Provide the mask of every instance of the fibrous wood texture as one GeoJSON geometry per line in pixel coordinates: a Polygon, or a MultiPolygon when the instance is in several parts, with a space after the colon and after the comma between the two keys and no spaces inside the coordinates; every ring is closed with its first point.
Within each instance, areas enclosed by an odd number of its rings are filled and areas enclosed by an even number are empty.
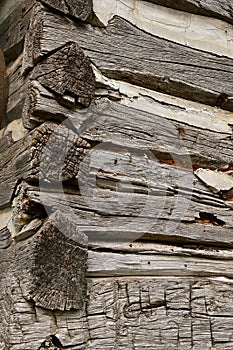
{"type": "Polygon", "coordinates": [[[199,34],[206,33],[205,16],[215,17],[229,23],[209,18],[216,40],[224,27],[229,49],[233,41],[231,4],[227,1],[149,1],[113,0],[106,2],[107,23],[101,20],[99,0],[83,1],[22,0],[15,3],[5,17],[0,17],[0,44],[4,57],[0,63],[0,95],[3,127],[0,134],[0,350],[76,349],[179,350],[200,349],[232,350],[233,285],[232,278],[233,245],[232,232],[233,186],[232,127],[233,123],[232,56],[219,55],[211,48],[185,41],[183,46],[174,34],[170,39],[153,25],[149,26],[148,11],[158,11],[173,16],[175,26],[186,10],[190,15],[190,28],[193,22],[204,23],[199,34]],[[143,27],[140,21],[144,14],[148,26],[143,27]]]}
{"type": "MultiPolygon", "coordinates": [[[[195,100],[215,106],[220,106],[226,109],[233,110],[232,101],[233,96],[232,85],[232,60],[224,57],[220,57],[179,45],[143,32],[121,18],[115,16],[104,30],[97,28],[91,28],[87,25],[74,26],[71,22],[57,16],[39,6],[34,13],[33,25],[28,36],[29,45],[32,37],[36,38],[36,52],[32,54],[32,59],[24,62],[25,69],[41,57],[71,40],[75,42],[84,49],[95,65],[108,77],[127,81],[145,87],[184,98],[195,100]],[[35,28],[40,31],[41,35],[35,35],[35,28]]],[[[26,44],[26,52],[29,51],[26,44]]]]}

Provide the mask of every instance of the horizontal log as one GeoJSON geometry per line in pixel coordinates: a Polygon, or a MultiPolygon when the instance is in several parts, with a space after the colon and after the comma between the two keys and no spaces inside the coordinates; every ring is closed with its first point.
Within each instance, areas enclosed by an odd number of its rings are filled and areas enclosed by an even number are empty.
{"type": "Polygon", "coordinates": [[[40,58],[68,42],[73,41],[83,48],[86,53],[97,67],[108,77],[127,81],[145,87],[181,97],[220,107],[229,110],[233,110],[232,71],[233,60],[231,59],[199,51],[147,34],[121,18],[114,17],[105,30],[98,28],[93,28],[88,25],[75,26],[69,21],[54,14],[39,6],[35,10],[30,28],[31,34],[35,36],[34,48],[41,48],[32,52],[32,57],[27,57],[28,46],[31,41],[25,46],[24,70],[30,68],[40,58]],[[127,33],[131,34],[129,38],[127,33]]]}
{"type": "Polygon", "coordinates": [[[16,59],[23,50],[24,39],[30,20],[31,15],[31,11],[36,0],[22,0],[15,6],[13,10],[4,20],[0,25],[0,46],[4,53],[7,64],[11,61],[16,59]]]}
{"type": "Polygon", "coordinates": [[[111,349],[115,346],[130,350],[133,344],[136,349],[149,349],[164,350],[169,342],[169,348],[179,349],[202,348],[209,349],[213,347],[218,350],[227,350],[232,350],[232,283],[229,279],[180,277],[169,276],[164,278],[156,277],[121,277],[119,278],[88,278],[88,287],[89,293],[86,311],[72,310],[68,312],[52,311],[34,306],[23,298],[17,279],[13,278],[4,281],[8,294],[3,294],[0,304],[2,320],[6,319],[5,314],[10,306],[7,302],[9,295],[15,303],[14,316],[2,324],[0,331],[3,341],[15,350],[52,347],[56,346],[77,349],[84,347],[89,350],[93,350],[102,348],[111,349]],[[116,319],[118,324],[117,330],[115,326],[116,319]],[[36,322],[31,321],[36,317],[36,322]]]}
{"type": "Polygon", "coordinates": [[[40,170],[40,162],[43,158],[46,165],[46,160],[42,157],[44,146],[52,134],[52,141],[55,147],[54,152],[54,162],[47,164],[48,168],[43,170],[52,178],[62,179],[66,180],[71,178],[78,172],[78,165],[86,150],[89,146],[87,142],[82,140],[64,125],[59,129],[61,133],[55,131],[57,124],[47,123],[34,130],[23,138],[13,144],[1,154],[0,167],[0,206],[4,206],[10,203],[17,184],[23,179],[38,181],[39,175],[43,178],[42,168],[40,170]],[[56,164],[57,160],[62,158],[64,154],[63,149],[60,145],[65,143],[68,148],[68,152],[66,155],[66,163],[59,169],[56,164]],[[69,159],[69,154],[72,159],[70,163],[69,159]],[[58,158],[59,150],[60,148],[60,155],[58,158]]]}
{"type": "MultiPolygon", "coordinates": [[[[60,187],[53,188],[52,185],[39,188],[24,184],[21,189],[21,193],[18,199],[18,210],[14,213],[18,219],[30,215],[30,219],[34,219],[33,208],[38,208],[44,205],[48,214],[54,211],[59,210],[69,216],[71,222],[75,223],[78,228],[88,236],[91,245],[99,245],[104,247],[106,242],[114,244],[118,242],[132,242],[139,239],[154,241],[169,242],[175,244],[223,246],[233,247],[231,235],[232,225],[232,210],[225,204],[212,197],[204,192],[199,191],[194,188],[192,194],[178,189],[172,193],[172,186],[160,182],[159,177],[154,183],[154,189],[149,192],[145,182],[141,187],[134,182],[133,176],[128,178],[130,185],[120,179],[115,178],[116,188],[106,176],[104,188],[97,182],[96,187],[87,180],[84,188],[76,192],[70,188],[64,188],[65,195],[60,187]]],[[[168,179],[169,175],[163,173],[163,169],[157,169],[157,173],[162,172],[164,179],[168,179]]]]}
{"type": "Polygon", "coordinates": [[[111,143],[119,146],[119,152],[121,146],[143,150],[151,153],[162,162],[179,163],[189,168],[194,167],[201,167],[215,169],[229,169],[232,165],[232,146],[231,137],[228,131],[222,133],[211,130],[205,130],[188,125],[184,122],[180,122],[163,118],[170,113],[168,109],[160,114],[159,105],[157,105],[159,113],[155,114],[150,109],[149,112],[126,106],[122,104],[111,102],[106,102],[82,111],[69,109],[59,105],[48,92],[36,82],[32,82],[26,101],[23,114],[24,126],[31,128],[48,119],[55,120],[63,120],[67,118],[71,121],[82,137],[94,142],[104,143],[111,143]]]}
{"type": "MultiPolygon", "coordinates": [[[[131,149],[140,150],[140,152],[146,152],[147,156],[150,157],[149,153],[160,160],[175,165],[189,169],[193,167],[200,167],[218,169],[226,169],[232,165],[232,143],[228,133],[220,133],[212,131],[204,130],[158,116],[158,115],[139,110],[113,102],[105,102],[82,111],[83,116],[85,115],[86,120],[78,129],[81,136],[86,139],[97,142],[102,143],[99,147],[103,150],[109,147],[108,143],[118,146],[118,151],[124,150],[124,147],[131,149]]],[[[75,118],[73,122],[75,126],[75,118]]]]}
{"type": "Polygon", "coordinates": [[[176,277],[187,276],[211,277],[223,276],[231,278],[233,276],[231,263],[228,261],[206,259],[202,259],[187,257],[170,257],[161,255],[145,254],[146,255],[123,254],[108,252],[89,252],[88,263],[88,276],[95,277],[129,276],[172,276],[176,277]]]}
{"type": "MultiPolygon", "coordinates": [[[[156,4],[156,0],[152,3],[147,1],[137,0],[129,0],[123,2],[120,0],[108,0],[108,6],[104,0],[93,0],[93,9],[95,16],[92,20],[93,24],[97,23],[100,26],[106,27],[108,23],[115,15],[119,16],[148,33],[200,50],[217,54],[221,56],[233,57],[233,46],[231,41],[232,33],[231,24],[219,20],[214,18],[201,15],[195,15],[187,12],[170,9],[156,4]]],[[[180,0],[177,4],[173,1],[170,2],[171,7],[181,7],[184,2],[180,0]]],[[[168,3],[168,1],[164,0],[163,3],[168,3]]],[[[202,1],[202,6],[205,6],[206,0],[204,5],[202,1]]]]}
{"type": "Polygon", "coordinates": [[[37,81],[33,80],[29,85],[26,94],[25,102],[21,111],[22,118],[24,127],[28,129],[32,129],[36,127],[46,121],[61,122],[65,120],[70,118],[75,120],[75,124],[76,128],[79,128],[83,122],[85,118],[80,112],[80,105],[76,105],[74,104],[72,108],[66,104],[61,104],[56,95],[44,87],[37,81]]]}
{"type": "MultiPolygon", "coordinates": [[[[156,92],[151,90],[135,86],[127,83],[106,78],[93,66],[96,82],[95,99],[105,98],[136,109],[155,114],[155,110],[157,115],[203,129],[215,131],[231,136],[232,130],[229,124],[233,124],[233,115],[231,112],[205,105],[203,110],[202,104],[185,100],[156,92]]],[[[24,124],[29,130],[48,120],[55,121],[60,121],[70,117],[81,123],[82,116],[79,106],[70,108],[59,103],[53,93],[45,88],[37,81],[33,80],[29,86],[26,93],[26,98],[22,114],[24,124]]]]}
{"type": "Polygon", "coordinates": [[[159,5],[160,5],[192,13],[197,14],[214,17],[220,19],[224,20],[229,23],[233,24],[232,3],[228,0],[200,0],[202,1],[194,0],[184,0],[176,2],[172,0],[145,0],[159,5]]]}

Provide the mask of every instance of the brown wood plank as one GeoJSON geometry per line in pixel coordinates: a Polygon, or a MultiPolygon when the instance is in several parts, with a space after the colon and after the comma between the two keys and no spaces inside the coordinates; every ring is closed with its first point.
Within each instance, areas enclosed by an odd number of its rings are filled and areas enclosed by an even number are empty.
{"type": "Polygon", "coordinates": [[[233,92],[232,88],[233,74],[233,60],[193,49],[156,37],[146,33],[119,17],[114,17],[109,24],[106,29],[93,28],[88,25],[75,26],[69,21],[55,15],[40,7],[36,7],[27,43],[32,43],[32,37],[36,39],[35,47],[40,49],[33,52],[32,57],[27,57],[27,44],[25,48],[24,69],[27,69],[46,54],[60,47],[68,42],[73,41],[83,48],[95,65],[108,77],[127,81],[138,85],[184,98],[198,101],[215,106],[220,106],[225,109],[233,110],[233,92]]]}
{"type": "Polygon", "coordinates": [[[208,16],[217,18],[233,24],[233,8],[231,0],[181,0],[177,1],[169,0],[145,0],[159,5],[173,8],[177,10],[180,10],[196,14],[208,16]]]}

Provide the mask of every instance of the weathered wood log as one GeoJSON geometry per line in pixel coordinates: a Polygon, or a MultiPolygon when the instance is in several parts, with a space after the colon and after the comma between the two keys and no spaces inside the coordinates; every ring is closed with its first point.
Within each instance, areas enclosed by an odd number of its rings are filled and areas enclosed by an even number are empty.
{"type": "Polygon", "coordinates": [[[41,0],[42,2],[43,3],[67,15],[70,15],[75,17],[80,20],[84,21],[91,15],[92,11],[92,0],[75,0],[77,1],[69,0],[64,1],[60,0],[41,0]]]}
{"type": "Polygon", "coordinates": [[[4,53],[7,63],[11,61],[16,59],[23,50],[23,45],[25,36],[30,20],[31,15],[31,11],[36,0],[24,0],[22,1],[18,2],[18,6],[14,8],[14,9],[10,14],[0,25],[0,46],[4,53]]]}
{"type": "MultiPolygon", "coordinates": [[[[215,131],[226,134],[230,137],[232,134],[232,129],[230,126],[233,122],[233,113],[222,109],[205,105],[203,110],[203,105],[199,103],[193,102],[163,94],[120,81],[109,79],[105,77],[92,65],[96,80],[95,98],[96,102],[100,99],[108,99],[130,107],[135,108],[136,112],[140,110],[161,116],[171,120],[178,121],[198,128],[215,131]]],[[[72,108],[65,107],[58,103],[54,94],[46,89],[37,81],[33,80],[27,89],[24,107],[22,114],[24,124],[29,130],[48,120],[55,121],[62,121],[67,118],[73,118],[80,121],[80,126],[82,122],[79,105],[72,108]]],[[[80,128],[77,124],[75,128],[80,128]]]]}
{"type": "Polygon", "coordinates": [[[6,126],[10,122],[16,119],[21,118],[26,96],[27,96],[27,89],[29,82],[29,76],[25,77],[21,75],[22,63],[22,55],[15,60],[7,70],[8,90],[8,94],[6,110],[6,117],[3,126],[6,126]]]}
{"type": "Polygon", "coordinates": [[[170,7],[179,10],[185,11],[191,13],[214,17],[221,19],[233,24],[233,16],[232,5],[230,0],[193,0],[183,0],[176,2],[172,0],[146,0],[160,5],[170,7]]]}
{"type": "MultiPolygon", "coordinates": [[[[7,36],[13,28],[11,20],[8,24],[2,47],[8,59],[9,95],[7,114],[8,120],[21,117],[23,107],[24,124],[28,129],[37,128],[15,143],[10,133],[0,132],[5,137],[0,140],[0,207],[7,206],[6,211],[0,210],[0,349],[13,350],[64,349],[137,349],[176,350],[199,349],[232,350],[232,289],[232,263],[233,259],[232,220],[232,113],[187,101],[179,104],[177,98],[159,98],[159,91],[181,96],[232,110],[232,64],[233,60],[184,47],[146,33],[120,18],[115,17],[105,29],[82,23],[91,11],[91,1],[64,1],[44,0],[36,1],[23,56],[19,57],[33,0],[27,0],[28,13],[22,16],[22,29],[7,42],[7,36]],[[96,86],[87,54],[98,70],[110,78],[96,76],[96,86]],[[119,102],[102,102],[106,99],[119,102]],[[131,85],[119,80],[130,81],[131,85]]],[[[206,9],[208,15],[215,11],[226,20],[230,10],[227,2],[184,0],[170,5],[179,7],[189,3],[206,9]]],[[[130,5],[130,1],[124,1],[124,8],[130,5]]],[[[17,18],[15,31],[21,19],[17,18]]]]}
{"type": "Polygon", "coordinates": [[[202,348],[209,349],[213,347],[218,350],[232,350],[232,283],[231,279],[179,277],[125,277],[116,278],[88,278],[88,285],[89,294],[86,313],[78,311],[65,312],[45,310],[26,301],[23,297],[17,280],[13,278],[7,282],[11,282],[2,298],[1,316],[3,320],[10,307],[8,299],[11,299],[14,306],[14,316],[9,319],[0,330],[1,338],[5,343],[14,350],[35,349],[42,349],[50,345],[53,350],[61,347],[79,349],[85,347],[89,350],[100,349],[113,349],[115,343],[119,344],[119,348],[131,349],[133,345],[136,349],[149,348],[163,350],[169,345],[170,349],[202,348]],[[36,314],[36,322],[29,322],[34,316],[36,314]],[[115,327],[117,321],[118,328],[115,327]]]}
{"type": "Polygon", "coordinates": [[[86,151],[90,146],[86,141],[80,139],[73,131],[68,129],[65,125],[61,126],[56,132],[56,124],[47,123],[34,130],[22,139],[12,144],[12,146],[1,154],[0,167],[0,206],[4,206],[10,203],[18,182],[23,179],[27,179],[37,181],[44,176],[59,180],[67,180],[73,177],[78,170],[78,165],[83,158],[86,151]],[[46,164],[46,160],[41,156],[46,157],[46,152],[43,156],[43,149],[50,137],[54,146],[53,162],[50,161],[45,170],[45,167],[40,169],[40,163],[43,158],[43,164],[46,164]],[[56,165],[60,162],[64,163],[59,171],[56,165]],[[64,156],[64,144],[66,144],[67,150],[66,154],[64,156]]]}
{"type": "MultiPolygon", "coordinates": [[[[119,153],[125,146],[130,149],[149,151],[162,162],[166,163],[167,160],[171,164],[190,169],[192,167],[204,167],[224,170],[232,166],[232,144],[231,137],[227,134],[204,130],[161,117],[155,114],[149,113],[112,102],[104,102],[81,112],[87,117],[83,123],[79,128],[79,132],[82,137],[91,141],[102,143],[102,149],[109,147],[111,150],[111,145],[106,145],[109,143],[118,146],[119,153]]],[[[75,126],[75,118],[73,122],[75,126]]]]}
{"type": "Polygon", "coordinates": [[[188,257],[180,257],[157,255],[149,254],[151,253],[137,255],[135,254],[125,254],[109,252],[89,252],[88,276],[95,277],[120,276],[171,276],[175,277],[186,276],[193,277],[197,276],[208,277],[212,276],[214,277],[223,276],[232,278],[233,274],[231,265],[226,266],[229,262],[221,260],[203,259],[188,257]]]}
{"type": "Polygon", "coordinates": [[[40,63],[33,73],[33,79],[35,79],[45,87],[59,96],[59,100],[61,104],[67,104],[72,106],[76,103],[86,106],[90,104],[94,96],[95,86],[95,79],[94,74],[91,68],[89,59],[78,45],[74,43],[68,43],[40,63]]]}
{"type": "MultiPolygon", "coordinates": [[[[201,188],[201,184],[195,183],[194,178],[188,188],[184,186],[187,173],[172,167],[157,165],[147,162],[149,171],[145,176],[145,170],[136,165],[143,165],[143,160],[138,157],[132,158],[130,166],[126,165],[122,159],[118,158],[119,167],[115,165],[109,167],[109,159],[104,156],[104,164],[99,168],[92,162],[89,171],[84,180],[79,178],[79,183],[85,181],[78,191],[72,189],[51,184],[45,187],[43,185],[39,188],[30,186],[26,184],[22,186],[16,213],[17,219],[29,214],[31,219],[35,217],[33,207],[45,205],[48,212],[59,210],[70,215],[73,221],[81,231],[88,235],[90,242],[110,242],[133,241],[137,239],[172,242],[177,244],[199,244],[225,246],[232,247],[232,209],[227,203],[201,188]],[[131,167],[137,167],[137,172],[131,171],[131,167]],[[115,167],[115,172],[111,171],[115,167]]],[[[94,157],[101,160],[100,153],[94,157]]],[[[114,154],[112,160],[116,159],[114,154]]]]}
{"type": "MultiPolygon", "coordinates": [[[[77,104],[79,109],[84,106],[88,106],[94,97],[95,85],[95,78],[88,58],[77,44],[69,43],[55,52],[37,65],[32,75],[22,76],[22,57],[20,56],[12,65],[8,70],[9,91],[7,105],[7,119],[5,123],[21,117],[24,109],[30,108],[30,114],[32,114],[34,109],[33,107],[34,101],[38,97],[39,91],[36,92],[30,85],[30,80],[34,78],[32,86],[39,86],[39,82],[50,91],[47,95],[58,101],[60,105],[67,106],[66,114],[73,110],[77,104]]],[[[35,127],[35,123],[30,127],[30,123],[23,118],[26,127],[31,128],[35,127]]],[[[48,120],[50,111],[46,108],[44,120],[48,120]]],[[[57,116],[55,119],[60,121],[59,105],[57,103],[57,116]]],[[[41,113],[37,113],[38,118],[41,113]]]]}
{"type": "Polygon", "coordinates": [[[6,72],[5,59],[2,51],[0,48],[0,129],[2,126],[3,121],[5,118],[6,109],[7,99],[7,77],[6,72]]]}
{"type": "Polygon", "coordinates": [[[146,87],[177,96],[224,108],[233,111],[232,70],[233,60],[186,47],[145,33],[119,17],[114,17],[105,30],[84,25],[76,26],[66,19],[56,16],[40,6],[35,9],[30,28],[29,38],[34,35],[35,39],[35,49],[31,57],[26,57],[29,50],[26,43],[25,51],[24,69],[28,69],[39,59],[68,42],[73,41],[80,45],[97,67],[108,77],[123,80],[146,87]],[[126,36],[130,33],[130,37],[126,36]]]}
{"type": "Polygon", "coordinates": [[[37,81],[33,80],[29,85],[27,91],[25,101],[22,112],[22,118],[24,127],[28,129],[32,129],[36,127],[42,123],[49,120],[55,122],[61,122],[68,118],[75,119],[75,125],[77,129],[82,124],[85,117],[80,112],[80,105],[74,105],[71,109],[67,104],[65,105],[58,102],[58,98],[50,91],[45,88],[37,81]]]}
{"type": "Polygon", "coordinates": [[[79,309],[83,308],[86,299],[87,237],[83,234],[60,212],[56,212],[45,222],[40,230],[33,236],[26,241],[19,242],[16,249],[15,266],[15,277],[21,276],[20,284],[24,295],[27,300],[33,300],[37,306],[52,310],[56,309],[61,310],[79,309]]]}

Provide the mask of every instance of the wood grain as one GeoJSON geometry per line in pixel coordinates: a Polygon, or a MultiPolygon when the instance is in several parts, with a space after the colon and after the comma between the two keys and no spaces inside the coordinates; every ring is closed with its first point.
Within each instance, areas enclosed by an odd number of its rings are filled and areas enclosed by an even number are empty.
{"type": "Polygon", "coordinates": [[[92,0],[75,0],[77,1],[69,0],[64,1],[60,0],[42,0],[42,4],[43,3],[67,15],[69,15],[73,16],[78,19],[84,21],[91,15],[92,11],[92,0]]]}
{"type": "Polygon", "coordinates": [[[88,143],[76,136],[74,132],[68,129],[65,125],[56,131],[56,124],[48,123],[49,124],[44,124],[27,135],[22,139],[13,143],[11,147],[6,150],[1,154],[0,167],[1,190],[0,193],[0,206],[8,205],[11,201],[14,192],[18,183],[23,179],[29,179],[38,181],[39,177],[48,176],[59,181],[63,178],[65,180],[72,178],[74,173],[78,172],[79,156],[81,161],[86,149],[90,147],[88,143]],[[46,159],[41,156],[46,157],[46,152],[43,156],[43,149],[50,136],[54,147],[54,162],[46,163],[46,159]],[[56,163],[63,159],[64,151],[64,142],[66,143],[67,151],[67,156],[72,158],[71,162],[67,161],[59,172],[56,163]],[[44,159],[44,167],[40,168],[40,162],[44,159]],[[56,153],[60,149],[60,152],[56,153]]]}
{"type": "Polygon", "coordinates": [[[62,104],[68,104],[67,100],[75,100],[71,103],[71,107],[77,103],[87,107],[91,102],[94,96],[95,86],[95,78],[91,67],[89,58],[84,53],[82,49],[76,43],[69,43],[48,57],[39,64],[33,73],[33,78],[38,80],[42,85],[53,92],[58,95],[59,102],[62,104]]]}
{"type": "Polygon", "coordinates": [[[1,23],[0,28],[0,48],[3,50],[7,63],[16,59],[23,50],[24,38],[30,21],[31,11],[36,0],[24,0],[19,2],[19,3],[6,19],[1,23]]]}
{"type": "Polygon", "coordinates": [[[47,11],[38,6],[34,13],[33,25],[30,33],[36,37],[35,47],[40,49],[33,53],[32,57],[27,57],[27,44],[25,49],[24,68],[26,70],[45,55],[70,41],[74,41],[81,46],[96,66],[108,77],[125,81],[162,92],[216,106],[229,110],[233,110],[233,94],[232,87],[233,75],[232,70],[233,60],[193,49],[156,37],[146,33],[119,17],[115,17],[111,20],[106,29],[93,28],[88,25],[75,26],[70,22],[47,11]],[[40,28],[40,32],[35,34],[36,28],[40,28]]]}
{"type": "Polygon", "coordinates": [[[61,310],[82,309],[86,298],[87,238],[84,234],[80,233],[76,227],[60,212],[55,212],[49,219],[45,221],[41,229],[32,237],[25,241],[20,242],[17,246],[15,261],[15,276],[21,275],[20,285],[27,300],[33,300],[37,306],[52,310],[56,309],[61,310]]]}

